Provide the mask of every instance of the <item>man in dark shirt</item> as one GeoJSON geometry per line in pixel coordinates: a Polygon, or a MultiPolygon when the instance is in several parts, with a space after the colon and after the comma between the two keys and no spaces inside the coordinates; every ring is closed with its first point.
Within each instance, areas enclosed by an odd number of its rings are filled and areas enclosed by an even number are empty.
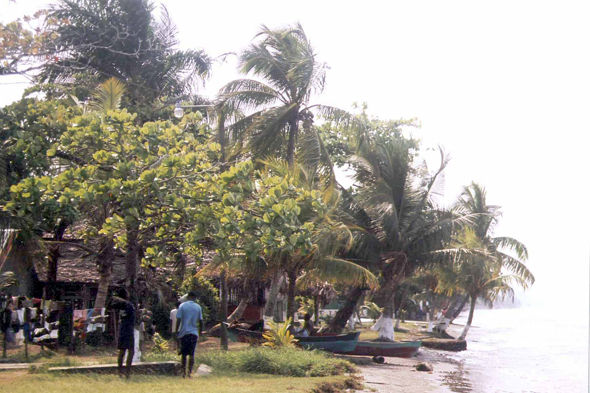
{"type": "Polygon", "coordinates": [[[135,310],[132,303],[122,298],[115,296],[112,297],[110,305],[112,309],[120,310],[120,324],[118,342],[119,355],[118,356],[118,363],[119,373],[122,377],[124,375],[130,379],[132,361],[134,356],[134,343],[135,310]],[[127,350],[126,368],[123,371],[123,359],[127,350]]]}

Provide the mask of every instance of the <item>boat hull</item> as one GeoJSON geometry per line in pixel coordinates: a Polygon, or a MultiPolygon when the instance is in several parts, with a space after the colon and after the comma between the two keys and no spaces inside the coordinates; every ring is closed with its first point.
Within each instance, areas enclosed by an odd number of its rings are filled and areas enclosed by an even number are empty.
{"type": "Polygon", "coordinates": [[[396,357],[412,357],[417,353],[421,345],[421,341],[401,342],[385,342],[363,341],[359,341],[353,350],[345,353],[350,355],[373,356],[396,357]]]}
{"type": "Polygon", "coordinates": [[[334,335],[317,335],[306,337],[296,337],[298,340],[298,345],[306,349],[318,349],[333,352],[349,352],[354,350],[357,344],[360,332],[351,332],[353,333],[334,335]]]}
{"type": "Polygon", "coordinates": [[[231,342],[255,343],[259,343],[264,341],[263,332],[257,331],[251,331],[243,329],[237,328],[228,329],[228,336],[231,342]]]}

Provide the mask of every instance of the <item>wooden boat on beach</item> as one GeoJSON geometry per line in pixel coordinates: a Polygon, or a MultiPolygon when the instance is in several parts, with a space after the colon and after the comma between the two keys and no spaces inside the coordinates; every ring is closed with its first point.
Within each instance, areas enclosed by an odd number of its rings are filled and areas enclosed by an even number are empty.
{"type": "MultiPolygon", "coordinates": [[[[344,353],[354,350],[356,346],[360,332],[353,332],[345,334],[320,334],[306,337],[294,336],[298,341],[299,346],[306,349],[318,349],[327,351],[344,353]]],[[[248,330],[235,327],[228,327],[228,336],[231,341],[235,342],[260,343],[264,341],[263,334],[265,332],[248,330]]]]}
{"type": "Polygon", "coordinates": [[[353,351],[357,344],[360,332],[351,332],[353,333],[341,334],[319,334],[306,337],[302,337],[296,336],[299,346],[308,349],[319,349],[334,352],[338,352],[343,353],[353,351]]]}
{"type": "Polygon", "coordinates": [[[340,352],[352,355],[375,356],[394,357],[412,357],[417,353],[422,343],[421,341],[390,342],[380,341],[359,341],[356,346],[352,351],[344,352],[340,352]]]}
{"type": "Polygon", "coordinates": [[[228,337],[230,341],[235,342],[244,342],[248,343],[257,342],[263,342],[264,340],[263,335],[264,333],[260,331],[254,331],[233,327],[228,328],[228,337]]]}

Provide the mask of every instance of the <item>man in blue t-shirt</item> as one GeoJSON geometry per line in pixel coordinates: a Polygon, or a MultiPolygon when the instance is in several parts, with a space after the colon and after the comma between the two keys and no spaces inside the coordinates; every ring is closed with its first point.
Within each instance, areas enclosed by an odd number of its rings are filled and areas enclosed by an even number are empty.
{"type": "Polygon", "coordinates": [[[180,343],[180,353],[182,356],[182,360],[181,364],[183,372],[183,377],[191,377],[194,361],[194,354],[198,339],[198,337],[202,331],[202,312],[201,307],[194,302],[198,294],[194,291],[190,291],[187,296],[188,300],[179,306],[176,316],[177,319],[176,328],[177,337],[180,343]],[[186,357],[189,356],[188,374],[186,370],[186,357]]]}

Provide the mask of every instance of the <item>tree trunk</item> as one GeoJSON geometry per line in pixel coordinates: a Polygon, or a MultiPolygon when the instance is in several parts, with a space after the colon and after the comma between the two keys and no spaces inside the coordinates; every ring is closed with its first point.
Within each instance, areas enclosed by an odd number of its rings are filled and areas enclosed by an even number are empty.
{"type": "Polygon", "coordinates": [[[342,308],[338,310],[338,311],[330,323],[325,333],[341,334],[343,330],[354,311],[359,298],[363,295],[364,289],[360,287],[354,287],[349,294],[342,308]]]}
{"type": "Polygon", "coordinates": [[[106,307],[106,301],[108,294],[109,283],[111,278],[112,273],[110,268],[101,269],[100,278],[99,277],[97,296],[94,303],[94,309],[100,309],[106,307]]]}
{"type": "Polygon", "coordinates": [[[227,169],[225,163],[226,165],[226,146],[225,123],[225,115],[223,107],[219,113],[218,132],[218,142],[221,148],[220,151],[220,158],[222,165],[222,169],[223,171],[227,169]]]}
{"type": "MultiPolygon", "coordinates": [[[[55,298],[56,285],[58,272],[58,264],[60,256],[60,244],[52,244],[49,246],[48,257],[48,270],[47,279],[49,286],[50,297],[55,298]]],[[[54,233],[53,239],[56,241],[63,241],[63,238],[65,231],[69,225],[69,221],[62,219],[54,233]]]]}
{"type": "MultiPolygon", "coordinates": [[[[3,335],[2,346],[3,344],[2,351],[2,358],[6,358],[7,356],[7,330],[3,335]]],[[[43,346],[40,347],[43,348],[43,346]]]]}
{"type": "Polygon", "coordinates": [[[392,252],[383,256],[384,266],[381,270],[381,278],[384,282],[375,297],[375,302],[384,309],[382,314],[376,323],[371,329],[379,331],[379,339],[386,341],[394,341],[393,327],[395,308],[394,301],[397,288],[403,277],[403,271],[408,259],[405,254],[400,252],[392,252]]]}
{"type": "Polygon", "coordinates": [[[249,302],[249,298],[245,298],[240,301],[240,302],[237,307],[231,315],[227,318],[227,322],[231,324],[233,322],[240,319],[243,315],[245,310],[246,309],[249,302]]]}
{"type": "Polygon", "coordinates": [[[54,244],[50,245],[48,253],[48,263],[47,280],[51,288],[52,293],[53,291],[53,287],[57,281],[58,265],[59,257],[61,256],[60,251],[60,244],[54,244]]]}
{"type": "Polygon", "coordinates": [[[314,325],[317,326],[319,322],[319,304],[320,302],[319,295],[315,295],[314,298],[314,325]]]}
{"type": "Polygon", "coordinates": [[[402,290],[401,298],[400,300],[400,304],[397,310],[397,315],[395,323],[395,330],[399,330],[399,325],[402,318],[402,311],[405,306],[407,302],[407,294],[405,290],[402,290]]]}
{"type": "Polygon", "coordinates": [[[436,325],[436,330],[443,335],[447,335],[446,330],[450,324],[451,319],[457,305],[461,299],[459,296],[454,296],[446,311],[442,317],[441,321],[436,325]]]}
{"type": "Polygon", "coordinates": [[[60,246],[55,244],[50,245],[48,252],[47,287],[48,297],[51,299],[55,299],[57,296],[57,285],[58,263],[60,256],[60,246]]]}
{"type": "Polygon", "coordinates": [[[288,288],[287,319],[291,318],[291,322],[293,323],[295,315],[296,310],[295,301],[295,289],[297,276],[297,272],[291,270],[288,274],[288,288]]]}
{"type": "Polygon", "coordinates": [[[139,250],[138,237],[138,228],[136,227],[127,226],[126,231],[127,236],[126,259],[126,271],[125,286],[130,296],[130,300],[134,305],[139,301],[136,287],[137,283],[138,263],[138,254],[139,250]]]}
{"type": "Polygon", "coordinates": [[[295,147],[298,129],[298,122],[296,118],[295,118],[288,122],[290,126],[289,129],[289,136],[287,150],[287,163],[289,168],[293,168],[294,164],[294,159],[295,147]]]}
{"type": "Polygon", "coordinates": [[[221,281],[221,300],[219,306],[220,308],[219,313],[219,317],[221,322],[221,347],[224,351],[228,349],[228,337],[226,325],[223,323],[227,322],[228,306],[228,299],[227,276],[227,271],[223,270],[220,277],[221,281]]]}
{"type": "Polygon", "coordinates": [[[459,337],[458,340],[465,340],[467,334],[470,328],[472,323],[477,296],[475,296],[471,295],[470,309],[468,318],[467,322],[463,331],[459,337]]]}
{"type": "Polygon", "coordinates": [[[378,331],[378,340],[383,341],[394,341],[394,318],[395,308],[392,302],[385,306],[381,315],[375,324],[370,329],[378,331]]]}
{"type": "Polygon", "coordinates": [[[460,304],[456,309],[452,315],[450,322],[451,323],[460,315],[464,308],[466,304],[469,299],[469,295],[465,295],[462,300],[460,304]]]}
{"type": "Polygon", "coordinates": [[[113,241],[109,239],[105,239],[102,243],[103,243],[100,251],[98,257],[100,278],[99,279],[97,296],[94,303],[94,309],[98,309],[105,308],[109,284],[111,278],[114,255],[113,245],[113,241]]]}
{"type": "Polygon", "coordinates": [[[266,301],[264,312],[264,316],[268,318],[273,318],[274,316],[277,301],[278,293],[283,281],[284,275],[282,271],[278,271],[273,274],[271,281],[271,286],[266,301]]]}

